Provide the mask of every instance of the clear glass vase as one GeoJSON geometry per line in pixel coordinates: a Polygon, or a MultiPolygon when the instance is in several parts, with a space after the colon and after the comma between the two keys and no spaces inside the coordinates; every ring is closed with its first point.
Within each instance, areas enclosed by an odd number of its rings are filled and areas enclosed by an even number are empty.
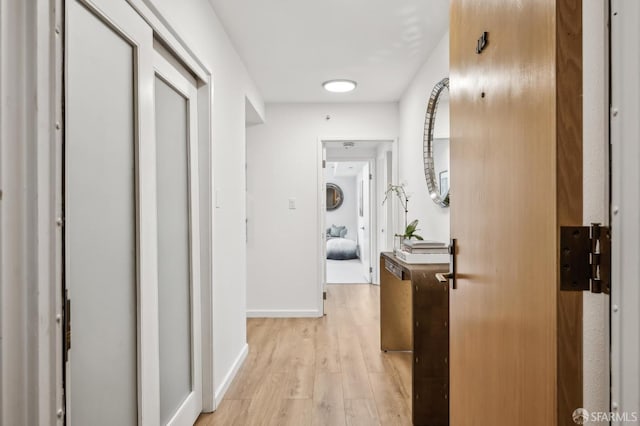
{"type": "Polygon", "coordinates": [[[394,235],[394,244],[393,242],[394,248],[394,253],[397,251],[401,251],[402,247],[402,243],[404,238],[402,235],[394,235]]]}

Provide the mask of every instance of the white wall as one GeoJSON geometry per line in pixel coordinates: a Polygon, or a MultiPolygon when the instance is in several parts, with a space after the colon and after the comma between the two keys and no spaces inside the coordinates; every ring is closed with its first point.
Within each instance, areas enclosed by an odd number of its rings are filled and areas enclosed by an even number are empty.
{"type": "Polygon", "coordinates": [[[213,74],[213,120],[212,124],[214,189],[218,199],[213,202],[218,206],[214,209],[213,242],[214,368],[215,389],[217,400],[231,378],[229,374],[246,347],[246,275],[245,216],[245,96],[260,115],[264,114],[263,102],[244,65],[234,48],[210,4],[207,0],[150,0],[195,54],[213,74]]]}
{"type": "Polygon", "coordinates": [[[378,104],[269,104],[266,108],[266,123],[247,128],[248,189],[253,200],[250,216],[256,219],[249,223],[247,295],[247,314],[254,316],[318,316],[322,310],[318,296],[318,277],[320,273],[320,248],[319,215],[318,190],[321,178],[318,174],[319,154],[319,138],[366,139],[394,139],[397,135],[397,103],[378,104]],[[288,198],[295,198],[298,206],[295,210],[288,209],[288,198]]]}
{"type": "Polygon", "coordinates": [[[327,183],[333,183],[339,186],[343,192],[343,203],[339,208],[326,212],[325,218],[326,228],[329,228],[332,224],[338,226],[347,226],[347,232],[345,238],[357,241],[357,225],[358,209],[356,181],[356,176],[340,177],[334,177],[330,166],[325,169],[325,178],[327,183]]]}
{"type": "MultiPolygon", "coordinates": [[[[393,229],[390,228],[394,225],[393,217],[393,202],[388,202],[382,203],[384,199],[384,195],[389,185],[393,180],[392,152],[390,148],[385,146],[379,146],[376,155],[376,176],[377,196],[376,202],[378,206],[377,223],[377,243],[378,253],[375,254],[378,259],[380,253],[386,251],[391,251],[393,248],[393,229]],[[393,225],[389,226],[389,222],[393,225]]],[[[374,265],[374,270],[378,271],[377,282],[379,285],[379,272],[374,265]]]]}
{"type": "MultiPolygon", "coordinates": [[[[400,125],[399,150],[399,182],[394,183],[405,183],[407,192],[410,197],[408,205],[408,223],[417,218],[419,222],[420,235],[427,239],[449,242],[450,231],[449,208],[443,208],[436,205],[430,198],[424,174],[423,151],[423,131],[427,102],[434,85],[449,74],[449,35],[446,33],[406,90],[399,103],[400,125]]],[[[403,232],[403,224],[399,223],[393,232],[403,232]]]]}

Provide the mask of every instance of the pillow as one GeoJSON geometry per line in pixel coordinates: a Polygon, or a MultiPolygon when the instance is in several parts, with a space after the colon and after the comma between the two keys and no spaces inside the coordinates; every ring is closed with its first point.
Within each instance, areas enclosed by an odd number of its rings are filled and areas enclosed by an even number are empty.
{"type": "Polygon", "coordinates": [[[344,226],[336,226],[332,224],[332,225],[329,231],[329,236],[334,237],[343,237],[346,233],[346,227],[344,226]]]}

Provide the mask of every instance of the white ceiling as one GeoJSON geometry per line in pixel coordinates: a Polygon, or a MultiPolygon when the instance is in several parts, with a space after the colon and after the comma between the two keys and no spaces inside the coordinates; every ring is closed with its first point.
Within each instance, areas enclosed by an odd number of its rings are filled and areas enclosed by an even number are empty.
{"type": "Polygon", "coordinates": [[[449,0],[209,0],[256,83],[266,102],[376,102],[397,101],[419,68],[425,61],[448,27],[449,0]],[[347,94],[332,94],[323,90],[321,83],[336,77],[358,81],[357,90],[347,94]]]}
{"type": "Polygon", "coordinates": [[[363,161],[362,162],[344,161],[337,162],[329,162],[328,166],[334,177],[346,177],[357,176],[361,172],[363,168],[367,163],[363,161]]]}
{"type": "Polygon", "coordinates": [[[355,141],[335,140],[333,141],[324,141],[324,146],[326,149],[326,155],[327,161],[346,161],[353,160],[372,159],[376,157],[378,148],[384,145],[387,149],[391,149],[391,141],[369,141],[361,140],[355,141]]]}

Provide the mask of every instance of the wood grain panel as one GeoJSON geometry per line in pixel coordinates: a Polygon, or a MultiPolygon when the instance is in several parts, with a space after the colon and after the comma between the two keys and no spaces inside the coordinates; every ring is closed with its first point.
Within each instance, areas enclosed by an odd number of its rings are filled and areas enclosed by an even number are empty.
{"type": "MultiPolygon", "coordinates": [[[[565,296],[557,292],[557,245],[561,211],[566,208],[575,214],[581,204],[581,186],[576,184],[582,162],[580,149],[564,157],[560,126],[572,129],[573,144],[581,144],[580,136],[574,132],[581,127],[581,118],[576,110],[575,93],[559,79],[564,61],[579,71],[579,50],[564,60],[558,48],[569,35],[559,23],[563,19],[572,24],[582,16],[563,13],[570,0],[506,1],[453,0],[451,8],[450,59],[451,185],[451,236],[458,239],[458,289],[450,293],[451,424],[456,426],[481,424],[502,425],[558,425],[558,364],[566,336],[559,316],[566,312],[566,321],[576,331],[579,312],[561,309],[565,296]],[[489,44],[481,54],[475,54],[476,41],[484,31],[489,32],[489,44]],[[565,181],[560,177],[564,173],[571,177],[565,181]],[[563,194],[560,185],[568,185],[563,194]]],[[[577,307],[577,297],[570,296],[573,308],[577,307]]]]}
{"type": "MultiPolygon", "coordinates": [[[[583,214],[582,184],[583,180],[582,167],[583,134],[582,117],[582,20],[575,17],[582,17],[582,0],[564,0],[557,3],[557,27],[556,31],[557,47],[557,101],[556,117],[557,125],[557,216],[558,226],[581,225],[583,214]]],[[[558,331],[557,380],[557,417],[559,426],[571,426],[575,424],[572,418],[572,412],[577,408],[583,406],[583,322],[583,292],[561,292],[558,278],[557,285],[558,297],[557,316],[558,331]]]]}
{"type": "Polygon", "coordinates": [[[330,373],[319,371],[316,377],[313,400],[313,425],[334,425],[339,426],[346,424],[345,413],[345,403],[342,390],[342,375],[337,373],[330,373]]]}
{"type": "Polygon", "coordinates": [[[411,282],[407,279],[400,279],[385,268],[385,257],[381,256],[380,261],[380,280],[381,284],[380,293],[380,298],[386,302],[380,304],[380,318],[381,350],[412,350],[413,339],[411,319],[412,305],[412,297],[411,282]]]}
{"type": "MultiPolygon", "coordinates": [[[[326,326],[318,329],[315,340],[315,348],[316,370],[322,370],[335,373],[341,371],[339,349],[337,331],[326,326]]],[[[325,317],[320,320],[325,324],[329,322],[325,317]]]]}
{"type": "Polygon", "coordinates": [[[251,400],[232,400],[228,399],[221,402],[216,412],[208,415],[201,415],[194,426],[234,425],[249,425],[249,407],[251,403],[251,400]]]}
{"type": "Polygon", "coordinates": [[[373,397],[369,383],[368,373],[357,334],[357,328],[348,328],[344,327],[339,332],[339,342],[342,372],[342,386],[345,399],[372,399],[373,397]]]}
{"type": "Polygon", "coordinates": [[[312,423],[312,414],[313,404],[310,399],[285,399],[280,401],[278,414],[275,420],[272,424],[280,426],[310,426],[312,423]]]}
{"type": "Polygon", "coordinates": [[[403,397],[402,390],[386,375],[379,373],[370,373],[371,384],[378,409],[379,420],[382,425],[412,425],[411,414],[408,405],[408,400],[403,397]]]}
{"type": "Polygon", "coordinates": [[[329,285],[325,317],[296,319],[252,318],[247,321],[247,337],[250,347],[249,355],[215,413],[200,415],[197,426],[309,425],[345,425],[410,424],[411,353],[384,353],[380,351],[378,326],[379,306],[379,287],[368,285],[329,285]],[[375,399],[370,386],[371,374],[375,374],[376,384],[384,384],[386,390],[378,387],[375,399]],[[349,314],[354,306],[359,318],[349,314]],[[383,413],[385,422],[380,421],[379,412],[383,413]],[[310,368],[315,374],[309,377],[310,368]],[[314,346],[309,351],[309,343],[314,346]],[[387,400],[385,394],[393,399],[387,400]]]}
{"type": "Polygon", "coordinates": [[[377,412],[375,401],[367,399],[353,399],[345,401],[345,406],[346,426],[373,426],[380,425],[377,412]]]}

